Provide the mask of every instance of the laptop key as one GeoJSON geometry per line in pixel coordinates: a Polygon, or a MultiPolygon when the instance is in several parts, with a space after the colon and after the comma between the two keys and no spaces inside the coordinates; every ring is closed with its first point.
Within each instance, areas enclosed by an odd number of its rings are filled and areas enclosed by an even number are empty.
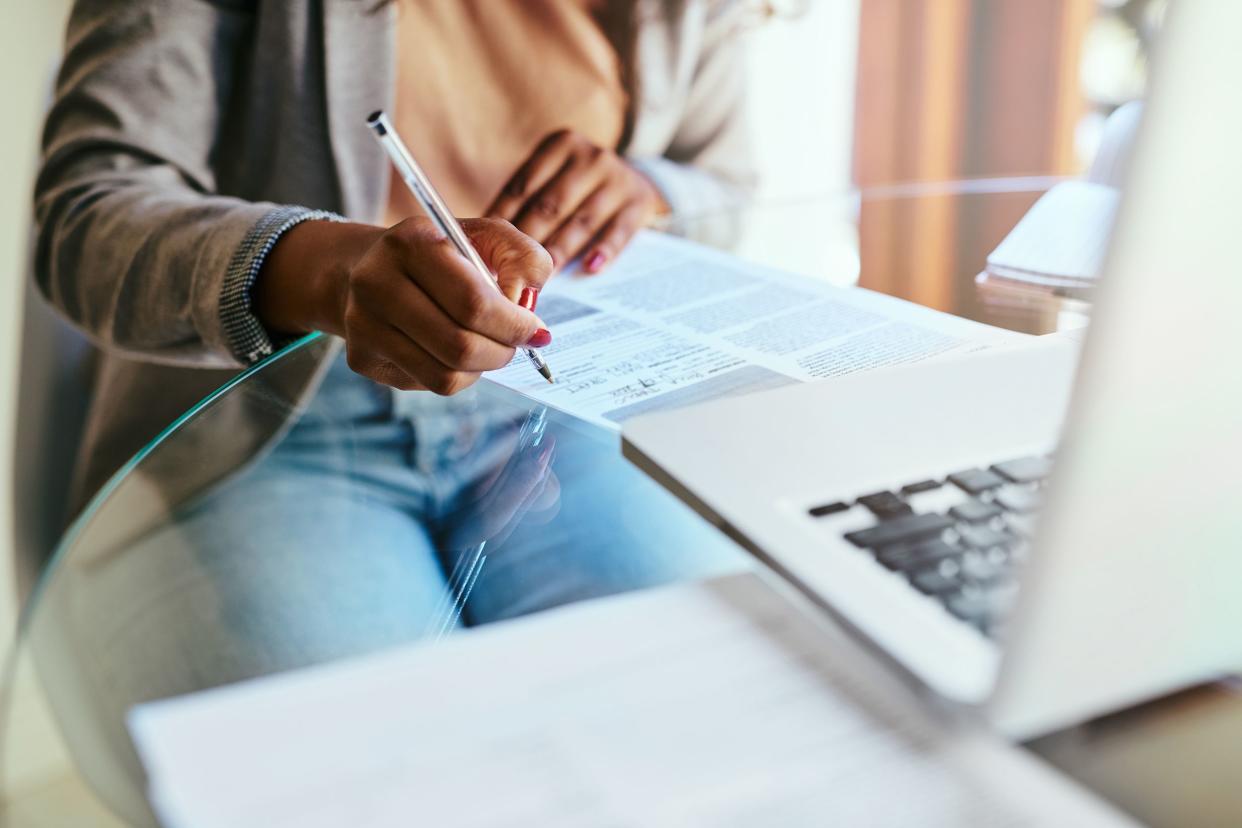
{"type": "Polygon", "coordinates": [[[1010,530],[1021,537],[1029,539],[1034,536],[1036,523],[1034,516],[1023,514],[1007,514],[1004,521],[1010,530]]]}
{"type": "Polygon", "coordinates": [[[1031,456],[994,464],[991,469],[1011,481],[1018,483],[1027,483],[1042,480],[1051,473],[1052,462],[1050,458],[1031,456]]]}
{"type": "Polygon", "coordinates": [[[916,494],[933,490],[939,488],[944,484],[940,481],[930,479],[905,485],[901,489],[901,494],[906,495],[916,494]]]}
{"type": "Polygon", "coordinates": [[[847,511],[851,508],[849,504],[842,502],[833,502],[814,507],[808,510],[809,515],[817,518],[841,512],[847,511]]]}
{"type": "Polygon", "coordinates": [[[952,519],[936,514],[911,514],[884,521],[876,526],[861,530],[847,533],[843,536],[849,541],[860,548],[875,549],[901,543],[911,543],[921,540],[933,538],[954,525],[952,519]]]}
{"type": "Polygon", "coordinates": [[[986,635],[994,636],[1000,631],[1005,620],[1011,613],[1017,593],[1016,583],[1009,580],[984,588],[972,585],[963,587],[959,592],[942,597],[945,606],[953,615],[974,626],[986,635]]]}
{"type": "Polygon", "coordinates": [[[970,494],[977,495],[1007,483],[1004,478],[992,471],[981,469],[971,469],[949,475],[948,479],[958,487],[970,494]]]}
{"type": "Polygon", "coordinates": [[[857,503],[865,507],[880,519],[885,520],[912,514],[912,508],[891,491],[885,491],[859,497],[857,503]]]}
{"type": "Polygon", "coordinates": [[[958,520],[970,523],[982,523],[1002,514],[1002,510],[997,506],[991,503],[986,503],[972,499],[950,509],[950,515],[958,520]]]}
{"type": "Polygon", "coordinates": [[[1038,511],[1041,504],[1041,497],[1038,491],[1026,488],[1022,488],[1015,486],[1008,486],[997,491],[995,501],[1006,510],[1021,514],[1026,514],[1038,511]]]}
{"type": "Polygon", "coordinates": [[[972,582],[980,584],[990,584],[999,582],[1008,576],[1010,569],[1005,559],[985,555],[978,552],[971,552],[962,557],[961,568],[966,579],[972,582]]]}
{"type": "Polygon", "coordinates": [[[968,587],[944,598],[945,606],[953,615],[966,622],[971,624],[986,634],[1006,607],[1001,607],[995,598],[982,590],[972,587],[968,587]]]}
{"type": "Polygon", "coordinates": [[[971,525],[963,527],[959,530],[963,542],[969,546],[979,549],[986,549],[999,546],[1004,547],[1013,542],[1013,536],[1005,532],[999,531],[985,526],[971,525]]]}
{"type": "Polygon", "coordinates": [[[931,565],[943,559],[954,557],[960,554],[962,550],[949,544],[938,538],[912,544],[906,544],[884,547],[876,551],[875,556],[880,563],[890,569],[898,571],[909,571],[931,565]]]}
{"type": "Polygon", "coordinates": [[[932,513],[947,514],[953,507],[961,504],[972,498],[954,485],[944,485],[936,489],[906,496],[905,500],[912,508],[916,514],[932,513]]]}
{"type": "Polygon", "coordinates": [[[923,593],[934,596],[943,596],[959,589],[962,585],[959,568],[954,560],[948,559],[935,566],[911,572],[908,577],[912,585],[923,593]]]}

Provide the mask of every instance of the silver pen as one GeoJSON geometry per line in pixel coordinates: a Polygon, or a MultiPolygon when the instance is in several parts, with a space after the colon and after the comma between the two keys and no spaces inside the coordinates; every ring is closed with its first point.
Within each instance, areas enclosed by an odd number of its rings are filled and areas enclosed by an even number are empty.
{"type": "MultiPolygon", "coordinates": [[[[367,123],[409,189],[428,216],[454,245],[462,255],[466,257],[499,293],[500,289],[490,271],[458,222],[399,136],[383,110],[372,113],[367,119],[367,123]]],[[[547,382],[554,383],[553,375],[545,361],[536,349],[527,347],[523,349],[527,357],[547,382]]]]}

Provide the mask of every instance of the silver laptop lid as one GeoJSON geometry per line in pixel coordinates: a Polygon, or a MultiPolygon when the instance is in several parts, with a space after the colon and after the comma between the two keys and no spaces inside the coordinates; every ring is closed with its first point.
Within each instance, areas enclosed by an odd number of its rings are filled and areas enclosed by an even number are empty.
{"type": "Polygon", "coordinates": [[[1023,588],[992,713],[1017,732],[1038,732],[1091,717],[1242,666],[1242,37],[1242,1],[1180,0],[1172,5],[1156,55],[1153,84],[1108,258],[1101,295],[1087,344],[1041,530],[1023,588]]]}

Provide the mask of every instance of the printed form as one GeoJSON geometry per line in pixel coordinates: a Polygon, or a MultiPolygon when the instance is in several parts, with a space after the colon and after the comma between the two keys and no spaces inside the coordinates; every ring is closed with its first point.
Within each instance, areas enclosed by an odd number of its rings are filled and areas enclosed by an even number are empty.
{"type": "Polygon", "coordinates": [[[509,365],[486,378],[552,407],[616,430],[630,416],[741,394],[1025,340],[1026,336],[956,317],[867,290],[836,288],[817,281],[757,266],[718,251],[658,233],[643,232],[605,273],[597,276],[557,275],[539,296],[538,313],[554,333],[553,343],[542,351],[558,380],[552,386],[543,381],[520,353],[509,365]]]}

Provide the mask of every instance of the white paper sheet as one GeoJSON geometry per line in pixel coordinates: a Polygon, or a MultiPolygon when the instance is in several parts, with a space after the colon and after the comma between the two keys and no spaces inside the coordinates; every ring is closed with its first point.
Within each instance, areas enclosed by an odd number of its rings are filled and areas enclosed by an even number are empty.
{"type": "Polygon", "coordinates": [[[987,259],[988,272],[1007,279],[1053,288],[1081,288],[1093,285],[1103,265],[1120,197],[1119,191],[1111,187],[1084,181],[1067,181],[1056,185],[1039,199],[987,259]]]}
{"type": "Polygon", "coordinates": [[[614,429],[631,416],[744,392],[750,392],[1022,340],[1023,336],[861,289],[845,289],[763,268],[712,249],[649,231],[640,235],[605,273],[591,277],[571,273],[554,278],[540,295],[538,312],[554,333],[553,344],[543,351],[557,378],[555,386],[544,382],[520,353],[508,367],[486,375],[490,380],[566,412],[614,429]]]}
{"type": "Polygon", "coordinates": [[[852,644],[750,573],[705,583],[680,585],[579,605],[458,635],[442,644],[420,646],[136,708],[129,721],[162,817],[170,828],[393,828],[414,825],[450,825],[459,828],[617,826],[990,826],[1126,825],[1130,823],[1017,748],[936,720],[852,644]]]}

